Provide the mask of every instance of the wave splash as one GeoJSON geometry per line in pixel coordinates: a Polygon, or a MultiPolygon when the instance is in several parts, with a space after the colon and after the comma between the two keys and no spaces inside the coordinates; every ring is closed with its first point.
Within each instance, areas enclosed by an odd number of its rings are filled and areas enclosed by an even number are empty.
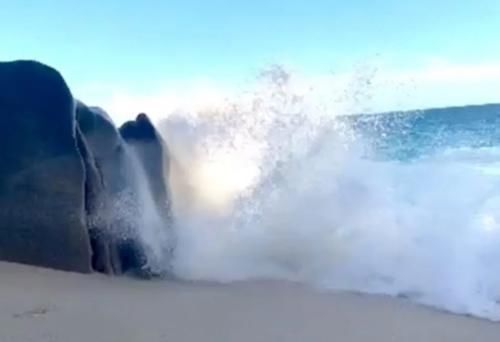
{"type": "Polygon", "coordinates": [[[175,273],[182,278],[226,282],[259,278],[283,279],[305,283],[325,289],[336,289],[405,297],[414,301],[457,313],[472,315],[493,320],[500,320],[500,273],[496,270],[500,257],[500,196],[496,190],[500,184],[495,172],[485,166],[491,158],[491,151],[444,151],[413,161],[381,160],[370,157],[370,141],[359,134],[335,112],[335,106],[317,100],[314,89],[297,87],[292,76],[280,69],[273,69],[263,80],[258,89],[220,107],[201,112],[177,112],[164,119],[159,125],[172,153],[171,183],[177,227],[178,246],[174,262],[175,273]],[[487,158],[478,163],[483,152],[487,158]]]}

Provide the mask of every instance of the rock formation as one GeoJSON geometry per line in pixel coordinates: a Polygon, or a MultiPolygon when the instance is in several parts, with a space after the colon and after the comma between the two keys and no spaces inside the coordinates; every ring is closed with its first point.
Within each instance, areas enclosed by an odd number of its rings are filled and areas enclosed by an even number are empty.
{"type": "Polygon", "coordinates": [[[89,107],[74,99],[64,80],[56,70],[36,62],[19,61],[0,63],[0,186],[0,260],[10,261],[80,272],[95,271],[110,274],[134,273],[142,275],[164,273],[172,247],[170,201],[166,180],[168,173],[168,152],[162,139],[145,114],[117,129],[108,115],[101,108],[89,107]]]}
{"type": "Polygon", "coordinates": [[[83,194],[86,173],[77,144],[73,97],[62,77],[56,70],[38,63],[29,61],[19,61],[0,64],[0,259],[5,260],[80,272],[91,272],[90,258],[91,254],[85,211],[85,200],[83,194]]]}

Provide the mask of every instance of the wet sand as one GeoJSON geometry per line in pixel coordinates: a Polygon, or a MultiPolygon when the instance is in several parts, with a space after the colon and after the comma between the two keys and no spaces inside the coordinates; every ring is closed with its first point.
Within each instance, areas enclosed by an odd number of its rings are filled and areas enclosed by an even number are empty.
{"type": "Polygon", "coordinates": [[[218,284],[157,281],[143,281],[126,278],[112,278],[100,275],[80,275],[5,263],[0,263],[0,342],[7,342],[179,342],[227,342],[253,342],[278,341],[295,342],[332,341],[347,342],[362,341],[441,342],[500,341],[500,324],[466,317],[442,313],[401,300],[383,297],[340,293],[319,292],[299,285],[282,282],[259,281],[222,285],[218,284]]]}

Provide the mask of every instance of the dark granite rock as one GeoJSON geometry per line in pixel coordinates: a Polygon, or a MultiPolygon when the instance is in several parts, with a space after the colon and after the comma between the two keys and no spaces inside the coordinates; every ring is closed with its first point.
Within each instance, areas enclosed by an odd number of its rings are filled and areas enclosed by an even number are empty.
{"type": "MultiPolygon", "coordinates": [[[[137,175],[134,171],[136,160],[135,156],[121,136],[108,115],[101,109],[94,107],[88,107],[81,103],[77,104],[77,121],[95,162],[95,167],[98,171],[99,205],[91,205],[92,209],[89,215],[93,224],[91,237],[94,248],[94,268],[101,272],[113,274],[120,274],[129,272],[140,273],[147,268],[146,246],[141,236],[141,208],[143,204],[139,195],[141,185],[137,175]]],[[[90,192],[97,187],[88,187],[90,192]]]]}
{"type": "Polygon", "coordinates": [[[168,261],[173,253],[175,242],[172,227],[173,221],[171,207],[171,198],[168,186],[170,167],[169,153],[167,145],[146,114],[141,113],[137,116],[135,121],[128,121],[120,127],[120,133],[128,145],[135,155],[142,173],[146,182],[140,187],[143,189],[148,189],[148,194],[142,196],[143,200],[149,201],[149,207],[154,209],[150,211],[148,222],[149,228],[162,240],[161,244],[161,252],[164,271],[169,269],[168,261]]]}
{"type": "Polygon", "coordinates": [[[135,151],[148,180],[149,189],[157,205],[161,207],[161,211],[165,216],[166,219],[171,220],[171,206],[169,192],[167,186],[167,182],[169,175],[169,153],[166,144],[146,114],[141,113],[137,117],[135,121],[128,121],[120,127],[120,133],[127,143],[135,151]]]}
{"type": "Polygon", "coordinates": [[[97,272],[108,274],[117,274],[116,270],[121,270],[121,263],[114,247],[114,239],[109,230],[110,224],[102,214],[106,212],[106,202],[103,179],[100,171],[96,163],[94,156],[87,143],[79,126],[77,125],[76,130],[78,147],[84,163],[86,174],[84,186],[85,209],[87,220],[87,225],[92,253],[91,260],[92,269],[97,272]]]}
{"type": "Polygon", "coordinates": [[[71,271],[91,272],[91,253],[86,219],[84,191],[86,172],[78,146],[74,115],[74,102],[71,93],[62,77],[56,70],[36,62],[28,61],[0,62],[0,259],[13,262],[17,262],[71,271]]]}
{"type": "Polygon", "coordinates": [[[133,273],[144,277],[163,273],[172,245],[170,199],[166,182],[168,175],[168,152],[165,144],[147,116],[142,114],[118,130],[108,115],[100,108],[87,106],[80,102],[75,102],[64,80],[57,71],[40,63],[29,61],[0,63],[0,260],[11,261],[71,271],[86,272],[96,271],[108,274],[133,273]]]}

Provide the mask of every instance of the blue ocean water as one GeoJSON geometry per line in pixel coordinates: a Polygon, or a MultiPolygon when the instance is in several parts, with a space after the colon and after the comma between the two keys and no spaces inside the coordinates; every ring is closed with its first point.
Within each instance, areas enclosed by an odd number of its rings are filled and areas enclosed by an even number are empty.
{"type": "Polygon", "coordinates": [[[470,149],[491,148],[500,146],[500,104],[482,105],[444,108],[382,114],[354,116],[347,118],[358,133],[368,140],[372,155],[380,159],[413,160],[426,157],[446,150],[457,149],[470,149]]]}

